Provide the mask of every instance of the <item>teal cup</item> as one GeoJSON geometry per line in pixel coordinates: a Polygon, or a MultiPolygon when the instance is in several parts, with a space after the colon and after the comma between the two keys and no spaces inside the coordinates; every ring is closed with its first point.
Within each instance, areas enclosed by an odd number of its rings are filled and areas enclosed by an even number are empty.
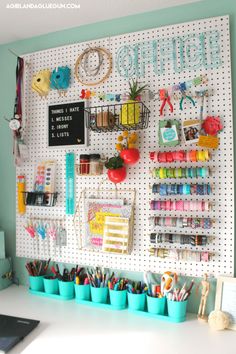
{"type": "Polygon", "coordinates": [[[58,281],[59,285],[59,294],[64,297],[69,298],[73,298],[74,296],[74,282],[72,281],[65,282],[60,280],[58,281]]]}
{"type": "Polygon", "coordinates": [[[43,276],[29,276],[29,279],[30,289],[34,291],[39,291],[43,292],[44,291],[44,287],[43,276]]]}
{"type": "Polygon", "coordinates": [[[108,293],[108,287],[100,288],[96,288],[92,286],[91,287],[91,294],[92,302],[97,303],[107,303],[108,293]]]}
{"type": "Polygon", "coordinates": [[[110,302],[113,307],[118,309],[122,309],[126,308],[127,300],[127,290],[111,290],[110,288],[109,292],[110,296],[110,302]]]}
{"type": "Polygon", "coordinates": [[[163,315],[165,314],[166,302],[166,297],[158,298],[147,295],[147,308],[148,312],[154,314],[159,315],[163,315]]]}
{"type": "Polygon", "coordinates": [[[52,278],[50,278],[46,276],[47,277],[44,277],[43,281],[44,285],[45,293],[50,294],[58,294],[59,292],[59,290],[58,279],[52,278]]]}
{"type": "Polygon", "coordinates": [[[173,319],[176,322],[181,322],[185,321],[186,317],[187,301],[177,301],[167,300],[167,304],[168,312],[169,317],[173,319]]]}
{"type": "Polygon", "coordinates": [[[144,311],[145,309],[146,298],[146,294],[145,293],[139,294],[128,293],[128,307],[130,310],[139,311],[144,311]]]}
{"type": "Polygon", "coordinates": [[[79,300],[90,301],[91,298],[90,293],[90,286],[89,284],[85,285],[80,285],[74,284],[75,294],[76,299],[79,300]]]}

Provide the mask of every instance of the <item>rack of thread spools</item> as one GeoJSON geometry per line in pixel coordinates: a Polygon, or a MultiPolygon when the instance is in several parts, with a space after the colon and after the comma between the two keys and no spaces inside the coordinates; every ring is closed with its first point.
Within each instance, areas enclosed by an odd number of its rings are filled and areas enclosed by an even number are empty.
{"type": "Polygon", "coordinates": [[[209,150],[178,150],[174,151],[158,151],[149,153],[149,157],[154,164],[154,166],[150,172],[152,177],[151,192],[149,226],[150,224],[149,242],[150,246],[149,251],[150,255],[161,258],[167,258],[177,261],[185,261],[208,262],[214,256],[213,252],[208,251],[208,246],[213,242],[214,237],[209,233],[214,226],[215,220],[208,216],[216,205],[208,198],[212,195],[213,187],[208,178],[214,173],[213,169],[208,166],[208,162],[212,159],[209,150]]]}

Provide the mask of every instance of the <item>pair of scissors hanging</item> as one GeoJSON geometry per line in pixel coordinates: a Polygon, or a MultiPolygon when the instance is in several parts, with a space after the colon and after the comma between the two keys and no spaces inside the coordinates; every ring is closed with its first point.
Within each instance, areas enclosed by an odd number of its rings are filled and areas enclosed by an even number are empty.
{"type": "Polygon", "coordinates": [[[170,112],[173,113],[173,106],[170,99],[170,96],[167,90],[166,89],[163,89],[159,90],[159,93],[160,99],[162,102],[160,109],[160,116],[164,115],[163,114],[164,107],[165,107],[167,103],[169,106],[170,112]]]}
{"type": "Polygon", "coordinates": [[[179,89],[181,93],[182,96],[181,97],[179,107],[182,112],[183,108],[183,104],[184,100],[189,100],[193,105],[194,106],[195,106],[195,102],[191,96],[186,94],[187,87],[185,82],[179,85],[179,89]]]}

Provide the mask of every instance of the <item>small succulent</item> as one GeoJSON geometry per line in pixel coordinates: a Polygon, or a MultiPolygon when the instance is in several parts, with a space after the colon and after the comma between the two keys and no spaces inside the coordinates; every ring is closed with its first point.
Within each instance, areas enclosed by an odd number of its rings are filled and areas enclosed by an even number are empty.
{"type": "Polygon", "coordinates": [[[124,163],[123,159],[119,156],[115,156],[111,157],[105,164],[105,167],[108,169],[117,169],[123,167],[124,163]]]}
{"type": "Polygon", "coordinates": [[[130,100],[134,100],[134,102],[137,98],[148,85],[145,85],[141,87],[139,87],[139,84],[137,80],[133,80],[129,82],[129,98],[130,100]]]}

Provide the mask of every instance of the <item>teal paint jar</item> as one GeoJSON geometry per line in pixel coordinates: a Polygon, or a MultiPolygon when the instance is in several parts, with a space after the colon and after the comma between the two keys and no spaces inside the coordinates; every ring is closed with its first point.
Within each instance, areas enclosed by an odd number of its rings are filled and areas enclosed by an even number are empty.
{"type": "Polygon", "coordinates": [[[89,284],[85,285],[80,285],[74,284],[75,293],[75,297],[77,300],[90,301],[91,299],[91,295],[90,286],[89,284]]]}
{"type": "Polygon", "coordinates": [[[110,297],[110,302],[113,307],[118,309],[122,309],[126,308],[127,304],[127,290],[114,290],[110,289],[109,291],[110,297]]]}
{"type": "Polygon", "coordinates": [[[144,311],[145,309],[146,299],[146,295],[145,293],[139,294],[128,293],[128,307],[130,310],[139,311],[144,311]]]}
{"type": "Polygon", "coordinates": [[[108,293],[108,287],[100,288],[96,288],[92,286],[91,287],[91,297],[93,302],[98,303],[102,303],[106,304],[107,303],[108,293]]]}
{"type": "Polygon", "coordinates": [[[34,291],[39,291],[43,292],[44,290],[44,284],[43,280],[44,276],[29,276],[29,279],[30,289],[34,291]]]}
{"type": "Polygon", "coordinates": [[[147,308],[148,312],[154,314],[159,315],[163,315],[165,314],[166,302],[166,297],[158,298],[147,295],[147,308]]]}
{"type": "Polygon", "coordinates": [[[175,322],[182,322],[186,320],[187,301],[177,301],[167,300],[168,316],[172,318],[175,322]]]}
{"type": "Polygon", "coordinates": [[[50,294],[58,294],[59,292],[59,290],[58,279],[45,276],[43,280],[44,285],[45,293],[50,294]]]}
{"type": "Polygon", "coordinates": [[[65,282],[60,280],[58,281],[59,287],[59,293],[62,297],[71,298],[71,300],[74,296],[74,282],[72,281],[65,282]]]}

